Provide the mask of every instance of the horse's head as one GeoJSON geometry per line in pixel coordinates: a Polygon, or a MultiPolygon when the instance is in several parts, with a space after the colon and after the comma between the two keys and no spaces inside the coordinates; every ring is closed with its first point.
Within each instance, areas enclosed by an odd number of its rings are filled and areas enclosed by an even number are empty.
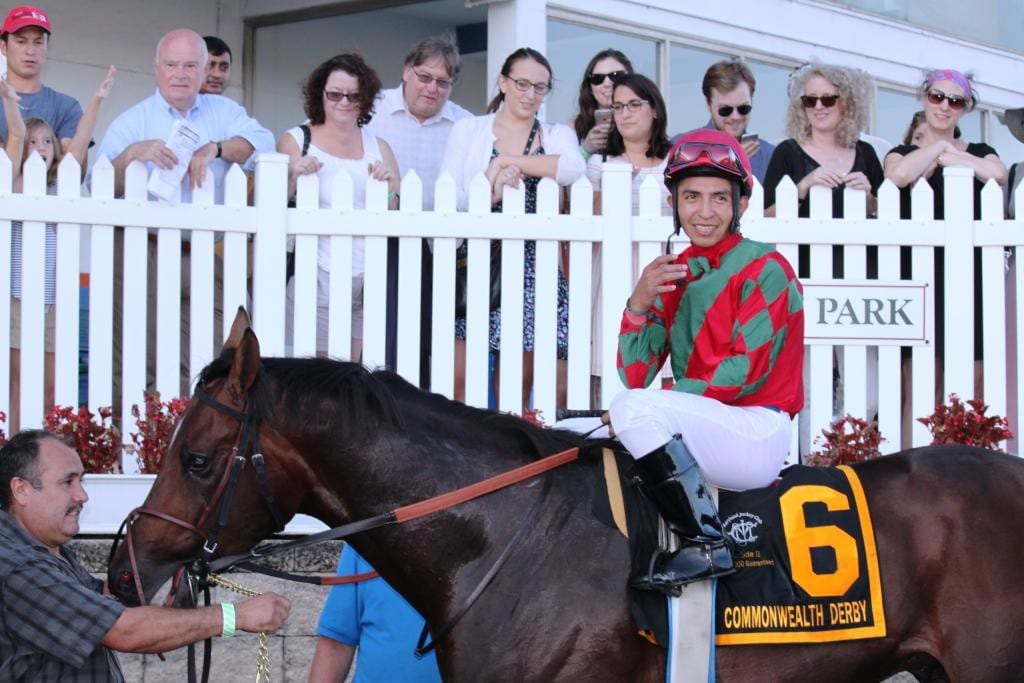
{"type": "Polygon", "coordinates": [[[289,444],[266,428],[258,395],[267,393],[261,367],[259,344],[246,313],[240,308],[221,357],[205,368],[188,407],[173,436],[156,481],[141,508],[133,512],[127,521],[125,538],[112,557],[108,570],[109,588],[126,604],[137,604],[141,593],[147,602],[176,569],[191,562],[245,551],[276,531],[296,513],[302,494],[288,474],[289,444]]]}

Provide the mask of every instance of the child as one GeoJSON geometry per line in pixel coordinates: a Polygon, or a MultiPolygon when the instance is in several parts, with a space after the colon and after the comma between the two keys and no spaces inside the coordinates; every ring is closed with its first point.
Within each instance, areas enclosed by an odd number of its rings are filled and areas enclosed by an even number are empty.
{"type": "MultiPolygon", "coordinates": [[[[111,66],[97,91],[86,108],[67,150],[63,150],[59,140],[49,124],[38,118],[22,119],[18,104],[19,96],[5,81],[0,86],[0,93],[8,126],[8,138],[4,146],[12,165],[14,192],[22,192],[24,179],[24,163],[34,152],[41,157],[47,170],[47,194],[56,194],[57,168],[66,153],[82,159],[92,138],[101,105],[113,85],[116,69],[111,66]]],[[[22,221],[11,221],[11,389],[10,432],[15,433],[20,427],[20,378],[22,259],[22,221]]],[[[54,404],[56,249],[56,225],[47,222],[45,239],[44,302],[45,306],[44,371],[44,401],[47,412],[54,404]]]]}

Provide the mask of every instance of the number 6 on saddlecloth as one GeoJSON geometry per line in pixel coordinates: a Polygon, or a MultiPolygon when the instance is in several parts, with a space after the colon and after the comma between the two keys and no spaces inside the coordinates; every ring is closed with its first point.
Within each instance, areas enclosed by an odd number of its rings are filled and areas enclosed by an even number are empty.
{"type": "Polygon", "coordinates": [[[860,560],[856,540],[847,532],[834,525],[807,526],[804,507],[808,503],[823,503],[830,512],[850,510],[850,501],[846,495],[828,487],[813,485],[803,485],[792,488],[780,497],[779,504],[793,580],[812,597],[837,597],[845,595],[859,576],[860,560]],[[835,552],[836,570],[827,574],[814,571],[811,553],[812,548],[830,548],[835,552]]]}

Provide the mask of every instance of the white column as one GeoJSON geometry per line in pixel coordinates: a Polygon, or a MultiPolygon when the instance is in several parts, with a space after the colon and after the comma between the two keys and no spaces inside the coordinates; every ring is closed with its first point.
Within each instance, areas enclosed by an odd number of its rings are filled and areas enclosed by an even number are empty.
{"type": "Polygon", "coordinates": [[[496,93],[496,82],[505,58],[515,50],[521,47],[530,47],[546,54],[547,45],[546,24],[546,0],[509,0],[502,2],[496,2],[488,6],[487,65],[486,94],[488,102],[496,93]]]}

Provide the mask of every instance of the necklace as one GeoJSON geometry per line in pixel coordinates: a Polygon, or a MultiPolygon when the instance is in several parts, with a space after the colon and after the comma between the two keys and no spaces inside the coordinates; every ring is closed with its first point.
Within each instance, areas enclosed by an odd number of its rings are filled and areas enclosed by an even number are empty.
{"type": "Polygon", "coordinates": [[[623,154],[631,164],[634,173],[642,169],[652,167],[651,161],[656,161],[645,156],[642,157],[640,162],[635,161],[631,154],[625,150],[623,154]]]}

